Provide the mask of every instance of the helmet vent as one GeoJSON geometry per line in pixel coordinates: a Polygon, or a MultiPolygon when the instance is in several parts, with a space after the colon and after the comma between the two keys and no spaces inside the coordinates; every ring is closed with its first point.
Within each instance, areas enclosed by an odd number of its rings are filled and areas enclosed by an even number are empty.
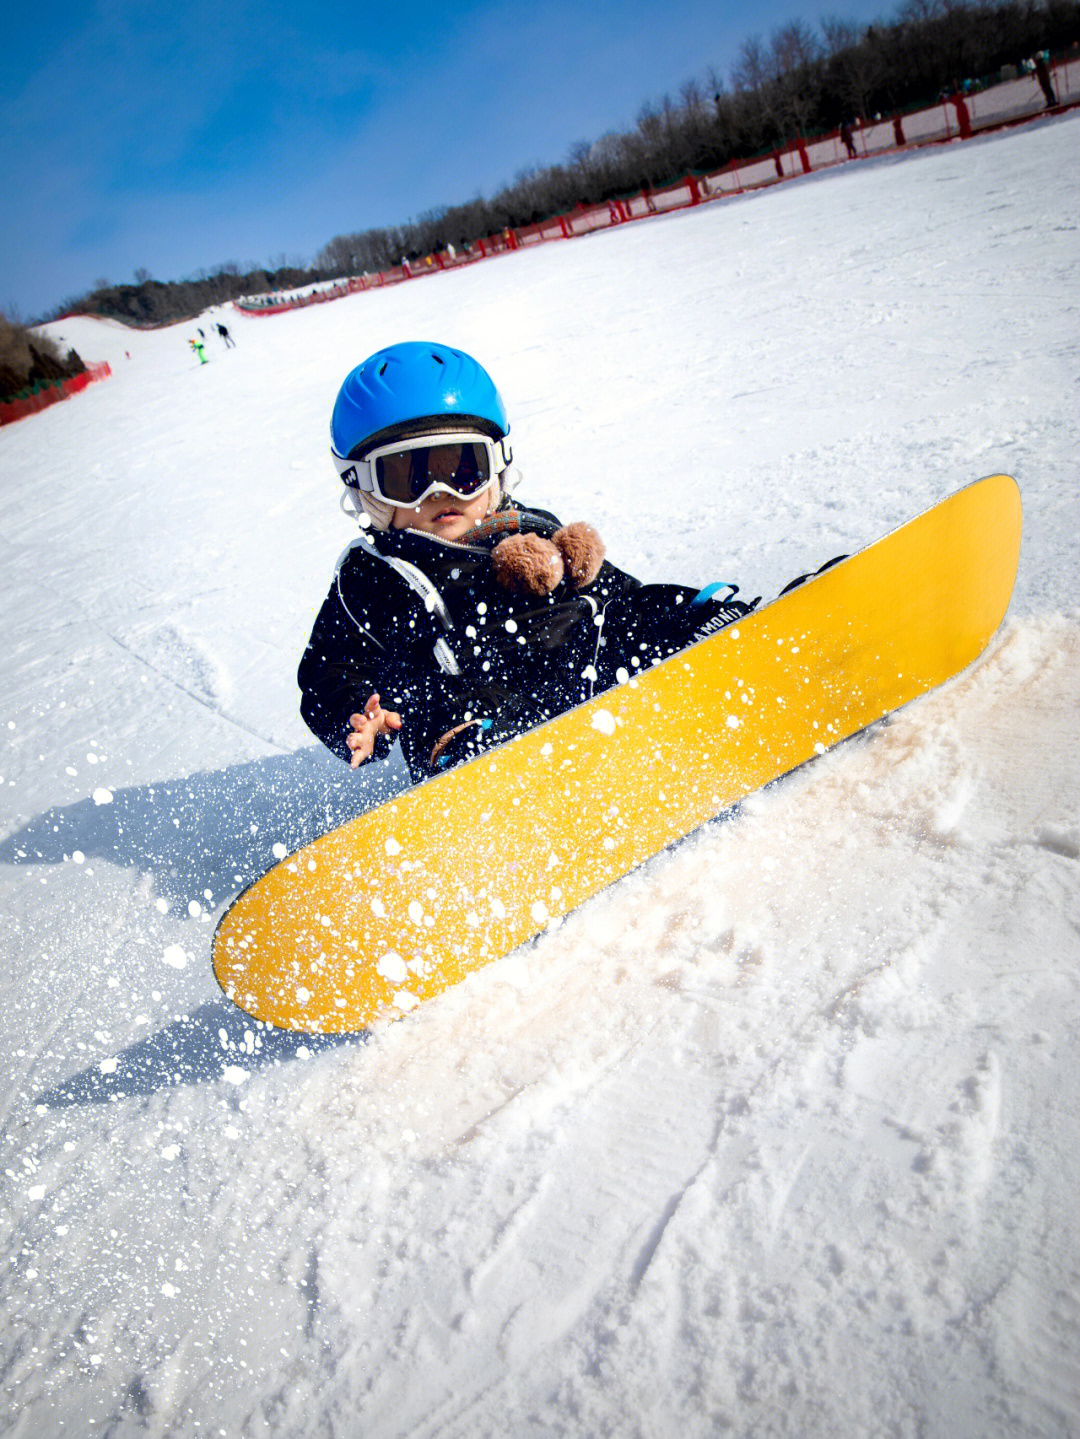
{"type": "Polygon", "coordinates": [[[444,365],[445,363],[441,356],[433,351],[432,353],[432,357],[435,361],[441,365],[444,365]]]}

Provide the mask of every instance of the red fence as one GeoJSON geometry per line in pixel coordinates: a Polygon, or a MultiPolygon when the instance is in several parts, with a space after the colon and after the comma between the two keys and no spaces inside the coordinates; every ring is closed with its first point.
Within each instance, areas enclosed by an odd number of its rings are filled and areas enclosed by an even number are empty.
{"type": "Polygon", "coordinates": [[[89,366],[81,373],[62,380],[48,382],[35,387],[28,395],[8,401],[0,402],[0,425],[5,425],[44,409],[85,389],[92,382],[109,377],[112,372],[108,362],[89,366]]]}
{"type": "Polygon", "coordinates": [[[775,151],[731,162],[721,170],[707,175],[690,175],[668,186],[590,206],[584,205],[545,221],[476,240],[463,251],[450,247],[415,261],[404,260],[388,270],[289,292],[233,300],[233,305],[247,315],[276,314],[459,267],[498,254],[552,240],[570,238],[754,190],[838,164],[921,145],[946,143],[1031,120],[1049,108],[1058,112],[1080,104],[1080,59],[1072,55],[1052,61],[1051,72],[1056,104],[1050,106],[1033,74],[1023,74],[983,89],[975,88],[947,97],[924,109],[861,120],[825,135],[797,139],[775,151]]]}

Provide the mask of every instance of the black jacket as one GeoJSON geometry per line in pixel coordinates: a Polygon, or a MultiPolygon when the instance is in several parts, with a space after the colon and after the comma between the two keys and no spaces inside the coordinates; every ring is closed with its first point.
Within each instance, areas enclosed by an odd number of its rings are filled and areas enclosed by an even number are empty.
{"type": "MultiPolygon", "coordinates": [[[[302,718],[332,752],[348,760],[349,719],[377,692],[384,708],[401,713],[400,741],[410,773],[416,781],[519,733],[617,683],[622,676],[687,644],[692,626],[678,611],[695,591],[673,586],[647,586],[605,561],[595,581],[579,592],[565,579],[545,598],[513,596],[495,582],[489,557],[499,534],[466,545],[410,529],[368,532],[345,551],[299,667],[302,718]],[[464,725],[435,763],[431,753],[441,737],[464,725]]],[[[546,511],[507,506],[519,528],[550,534],[560,523],[546,511]]],[[[374,755],[385,756],[390,742],[380,736],[374,755]]]]}

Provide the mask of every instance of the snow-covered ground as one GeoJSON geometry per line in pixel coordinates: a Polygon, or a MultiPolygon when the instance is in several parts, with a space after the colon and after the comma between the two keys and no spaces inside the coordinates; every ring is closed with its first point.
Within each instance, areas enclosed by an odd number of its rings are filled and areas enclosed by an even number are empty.
{"type": "Polygon", "coordinates": [[[1076,747],[1080,694],[1080,221],[1079,120],[1059,119],[984,141],[855,166],[753,196],[272,319],[223,314],[237,348],[209,333],[206,367],[188,350],[192,324],[148,334],[72,318],[51,328],[116,377],[0,433],[4,646],[0,672],[3,1120],[0,1430],[4,1435],[419,1436],[1064,1436],[1080,1432],[1080,767],[1076,747]],[[402,783],[396,766],[354,774],[321,754],[299,721],[293,670],[348,530],[327,452],[328,411],[344,372],[382,343],[433,337],[470,349],[493,371],[508,402],[525,497],[598,525],[615,561],[649,579],[735,578],[754,594],[879,535],[971,479],[1002,469],[1017,475],[1027,507],[1024,549],[1012,613],[985,658],[953,683],[751,801],[599,897],[553,932],[370,1040],[308,1041],[256,1029],[219,996],[208,964],[212,922],[236,889],[290,847],[402,783]]]}

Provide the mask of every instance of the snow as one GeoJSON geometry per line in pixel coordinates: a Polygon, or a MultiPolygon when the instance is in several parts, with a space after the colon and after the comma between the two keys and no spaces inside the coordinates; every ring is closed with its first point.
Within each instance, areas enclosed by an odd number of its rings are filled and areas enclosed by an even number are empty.
{"type": "Polygon", "coordinates": [[[115,378],[0,433],[5,641],[1,663],[4,1122],[2,1434],[402,1436],[1065,1436],[1080,1431],[1080,1069],[1078,454],[1080,450],[1080,198],[1075,119],[1056,119],[988,139],[854,165],[763,193],[270,319],[226,315],[238,347],[192,361],[189,324],[143,334],[80,318],[50,327],[115,378]],[[208,963],[213,922],[231,897],[283,853],[403,786],[398,763],[352,772],[316,748],[298,718],[294,668],[348,530],[327,452],[328,410],[344,372],[382,343],[441,338],[481,357],[508,400],[524,497],[597,525],[614,559],[646,579],[735,580],[754,595],[879,536],[967,481],[1002,469],[1018,476],[1027,515],[1020,578],[1008,621],[983,659],[952,683],[710,825],[510,955],[368,1040],[284,1035],[258,1027],[219,996],[208,963]]]}

